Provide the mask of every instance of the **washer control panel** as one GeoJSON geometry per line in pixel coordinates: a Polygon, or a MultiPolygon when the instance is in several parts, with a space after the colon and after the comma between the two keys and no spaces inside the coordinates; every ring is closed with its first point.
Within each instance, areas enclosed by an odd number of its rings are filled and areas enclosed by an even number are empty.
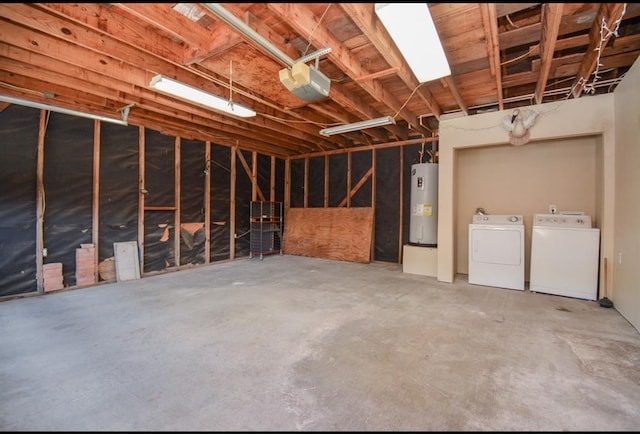
{"type": "Polygon", "coordinates": [[[474,214],[472,224],[510,225],[523,225],[523,219],[522,215],[492,215],[474,214]]]}
{"type": "Polygon", "coordinates": [[[578,228],[592,228],[592,223],[590,215],[575,215],[553,214],[534,214],[533,226],[571,227],[578,228]]]}

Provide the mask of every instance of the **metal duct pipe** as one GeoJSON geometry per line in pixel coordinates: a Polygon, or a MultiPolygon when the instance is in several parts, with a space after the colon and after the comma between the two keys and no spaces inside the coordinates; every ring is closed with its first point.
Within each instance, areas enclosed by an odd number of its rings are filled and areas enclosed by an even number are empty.
{"type": "Polygon", "coordinates": [[[120,125],[128,126],[127,117],[128,117],[129,109],[133,104],[126,106],[123,110],[123,118],[122,120],[111,118],[105,116],[87,113],[50,105],[12,97],[0,95],[0,101],[29,107],[39,109],[57,112],[69,115],[81,117],[108,122],[120,125]]]}
{"type": "Polygon", "coordinates": [[[252,40],[277,59],[287,66],[292,67],[296,62],[266,39],[256,32],[250,27],[227,10],[219,3],[201,3],[201,5],[238,31],[246,37],[252,40]]]}

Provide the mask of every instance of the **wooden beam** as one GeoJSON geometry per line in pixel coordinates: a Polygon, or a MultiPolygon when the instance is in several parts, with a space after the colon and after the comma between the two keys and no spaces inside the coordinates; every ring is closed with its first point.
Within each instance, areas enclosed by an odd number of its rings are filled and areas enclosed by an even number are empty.
{"type": "MultiPolygon", "coordinates": [[[[293,59],[298,57],[300,53],[288,40],[288,38],[277,33],[274,26],[270,26],[258,19],[255,15],[248,11],[245,11],[233,3],[225,3],[224,8],[230,13],[237,17],[254,31],[260,35],[272,45],[293,59]]],[[[225,49],[229,49],[234,43],[245,42],[252,44],[254,41],[243,35],[233,32],[229,32],[229,28],[223,23],[214,26],[210,34],[209,38],[216,41],[216,46],[207,53],[208,57],[222,53],[225,49]]],[[[207,8],[202,7],[202,11],[206,13],[211,13],[207,8]]],[[[205,54],[202,59],[207,57],[205,54]]]]}
{"type": "Polygon", "coordinates": [[[190,45],[197,46],[207,45],[208,39],[208,31],[203,27],[192,21],[181,13],[172,9],[172,4],[152,3],[111,3],[112,6],[118,8],[159,29],[164,33],[168,34],[173,39],[184,42],[190,45]]]}
{"type": "Polygon", "coordinates": [[[541,104],[552,64],[557,39],[562,18],[563,3],[542,3],[541,19],[542,25],[540,44],[540,56],[541,60],[538,80],[536,85],[535,96],[535,100],[537,104],[541,104]]]}
{"type": "Polygon", "coordinates": [[[497,17],[501,17],[522,10],[526,9],[533,6],[536,6],[540,3],[497,3],[496,7],[497,17]]]}
{"type": "Polygon", "coordinates": [[[401,147],[399,150],[399,183],[398,187],[399,193],[399,216],[398,227],[399,231],[398,242],[398,263],[402,263],[403,259],[403,228],[404,224],[403,219],[404,199],[403,201],[404,195],[404,151],[401,147]]]}
{"type": "Polygon", "coordinates": [[[356,78],[352,81],[358,82],[368,80],[372,80],[386,77],[395,74],[399,71],[399,67],[395,66],[387,69],[372,73],[356,78]]]}
{"type": "Polygon", "coordinates": [[[329,156],[325,154],[324,159],[324,198],[323,207],[329,207],[329,203],[330,169],[330,165],[329,156]]]}
{"type": "Polygon", "coordinates": [[[380,149],[394,147],[399,147],[426,142],[437,142],[439,137],[424,137],[422,138],[418,138],[401,141],[397,141],[371,145],[367,145],[343,149],[329,151],[317,152],[292,156],[287,157],[292,160],[322,156],[364,151],[376,149],[380,149]]]}
{"type": "MultiPolygon", "coordinates": [[[[249,166],[240,149],[236,149],[237,156],[241,163],[247,175],[251,181],[252,187],[252,200],[256,201],[258,196],[260,201],[265,201],[265,197],[261,190],[257,184],[257,171],[254,175],[254,169],[249,166]]],[[[256,166],[256,159],[255,152],[253,152],[252,155],[254,162],[253,166],[256,166]]]]}
{"type": "MultiPolygon", "coordinates": [[[[33,53],[25,53],[21,58],[30,59],[34,64],[27,68],[14,60],[3,59],[3,69],[0,73],[2,80],[15,86],[24,87],[28,86],[34,90],[42,91],[54,88],[56,95],[54,104],[63,108],[78,109],[77,103],[84,105],[83,111],[103,115],[109,117],[117,117],[116,111],[121,105],[113,99],[122,95],[136,104],[141,103],[145,108],[134,108],[129,117],[129,123],[138,125],[143,124],[147,127],[175,136],[196,138],[203,141],[215,137],[220,145],[224,145],[232,135],[243,136],[243,149],[249,147],[267,154],[273,154],[284,157],[294,152],[304,149],[312,150],[318,147],[297,145],[302,141],[293,141],[282,133],[261,138],[256,135],[256,128],[239,130],[232,126],[212,123],[212,119],[201,109],[193,107],[192,113],[185,114],[185,107],[180,108],[161,97],[151,101],[116,90],[119,86],[117,80],[111,80],[115,89],[106,91],[106,77],[76,68],[69,68],[62,63],[51,59],[43,60],[44,56],[33,53]],[[90,85],[79,79],[65,74],[74,73],[85,77],[94,84],[90,85]],[[62,68],[56,73],[41,69],[51,67],[50,62],[62,68]],[[53,83],[57,78],[62,79],[70,88],[63,87],[53,83]],[[283,138],[290,143],[282,142],[277,136],[283,138]]],[[[52,104],[51,99],[18,92],[12,89],[7,89],[7,95],[47,104],[52,104]]],[[[140,94],[147,94],[145,90],[139,89],[140,94]]],[[[0,50],[5,46],[0,41],[0,50]]],[[[23,51],[13,47],[12,51],[23,51]]]]}
{"type": "Polygon", "coordinates": [[[174,143],[174,202],[175,206],[174,215],[174,258],[175,266],[179,268],[181,260],[181,190],[181,137],[176,135],[174,143]]]}
{"type": "Polygon", "coordinates": [[[487,55],[489,59],[490,69],[491,73],[495,78],[498,105],[500,110],[504,110],[504,104],[502,84],[502,75],[500,61],[500,48],[498,38],[498,31],[496,5],[495,3],[479,3],[485,35],[487,43],[487,55]]]}
{"type": "MultiPolygon", "coordinates": [[[[252,162],[250,178],[251,178],[252,192],[252,201],[256,201],[257,199],[257,191],[258,187],[257,182],[257,152],[253,151],[255,152],[252,152],[252,162]]],[[[264,201],[264,197],[262,197],[261,200],[264,201]]]]}
{"type": "MultiPolygon", "coordinates": [[[[299,3],[268,3],[268,8],[288,23],[301,35],[313,34],[313,43],[323,47],[332,47],[332,51],[326,56],[352,79],[369,74],[362,65],[361,60],[356,58],[345,45],[332,34],[327,28],[322,25],[306,5],[299,3]]],[[[390,92],[384,89],[376,80],[358,82],[359,85],[377,101],[395,112],[415,129],[426,133],[425,129],[418,123],[416,114],[412,112],[390,92]]],[[[392,127],[388,129],[396,131],[392,127]]]]}
{"type": "Polygon", "coordinates": [[[610,33],[602,34],[604,24],[612,31],[616,28],[616,22],[622,19],[625,9],[626,3],[601,3],[597,14],[589,33],[590,43],[572,86],[572,93],[574,98],[578,98],[581,95],[591,76],[596,69],[599,60],[609,40],[614,35],[610,33]]]}
{"type": "Polygon", "coordinates": [[[289,209],[290,207],[291,183],[291,158],[287,158],[285,161],[285,180],[284,203],[285,211],[289,209]]]}
{"type": "Polygon", "coordinates": [[[276,201],[276,158],[273,156],[271,156],[270,165],[270,194],[269,199],[272,203],[276,201]]]}
{"type": "MultiPolygon", "coordinates": [[[[331,90],[331,99],[339,105],[342,106],[347,113],[360,113],[362,117],[369,119],[379,117],[383,115],[368,104],[362,101],[358,94],[347,89],[334,86],[331,90]]],[[[269,41],[273,41],[274,35],[274,30],[273,26],[260,25],[260,26],[251,27],[261,36],[269,41]],[[268,28],[269,32],[265,33],[268,28]]],[[[340,138],[335,138],[329,141],[325,141],[322,137],[315,137],[315,140],[310,139],[304,140],[308,143],[317,143],[319,148],[326,147],[333,148],[335,142],[340,142],[340,138]]],[[[225,5],[225,9],[240,19],[244,21],[244,14],[241,14],[239,9],[230,5],[225,5]]],[[[319,104],[311,103],[304,105],[315,111],[322,112],[323,105],[319,104]]],[[[380,131],[376,129],[369,129],[365,133],[380,140],[380,131]]],[[[258,45],[247,37],[247,42],[258,49],[261,52],[266,52],[263,47],[258,45]]],[[[283,52],[290,52],[289,44],[285,44],[283,52]]],[[[346,121],[342,119],[334,118],[334,121],[345,122],[352,122],[353,119],[346,121]]],[[[301,118],[309,123],[318,123],[309,118],[301,118]]],[[[287,115],[300,116],[293,112],[287,112],[287,115]]],[[[283,41],[291,38],[288,34],[286,37],[282,37],[283,41]]],[[[268,7],[274,4],[266,3],[268,7]]],[[[393,124],[388,128],[393,129],[393,124]]]]}
{"type": "Polygon", "coordinates": [[[139,172],[138,183],[139,190],[138,191],[138,242],[140,269],[140,275],[144,276],[144,263],[145,233],[144,229],[145,197],[146,192],[145,187],[145,128],[141,125],[138,129],[139,136],[138,141],[139,152],[138,159],[138,168],[139,172]]]}
{"type": "MultiPolygon", "coordinates": [[[[337,206],[342,207],[346,205],[350,208],[350,200],[360,189],[373,174],[373,167],[368,170],[358,182],[352,189],[348,191],[347,197],[337,206]]],[[[375,190],[373,187],[371,191],[375,190]]]]}
{"type": "Polygon", "coordinates": [[[97,282],[99,281],[98,265],[99,261],[99,230],[100,178],[100,173],[101,125],[101,121],[97,120],[94,120],[93,154],[93,190],[92,203],[92,242],[94,245],[94,264],[96,265],[94,268],[94,281],[97,282]]]}
{"type": "Polygon", "coordinates": [[[204,199],[204,215],[205,223],[204,221],[205,239],[205,253],[204,258],[205,264],[209,264],[211,255],[211,233],[210,235],[211,227],[211,141],[205,141],[205,166],[206,170],[205,174],[204,199]]]}
{"type": "MultiPolygon", "coordinates": [[[[363,3],[340,3],[340,6],[363,33],[371,42],[380,54],[392,67],[398,69],[398,75],[408,88],[412,90],[417,88],[420,84],[397,48],[396,44],[392,41],[387,32],[374,14],[374,8],[373,4],[363,3]]],[[[421,86],[417,92],[421,99],[429,108],[435,117],[439,119],[443,111],[429,90],[427,86],[421,86]]],[[[421,125],[418,129],[417,127],[405,117],[408,123],[421,132],[425,133],[421,125]]],[[[354,80],[359,81],[357,77],[353,77],[354,80]]]]}
{"type": "Polygon", "coordinates": [[[304,162],[304,177],[303,184],[304,188],[303,197],[304,208],[308,208],[308,188],[309,182],[308,184],[309,170],[309,159],[305,157],[304,162]]]}
{"type": "Polygon", "coordinates": [[[371,235],[371,259],[373,260],[375,257],[375,223],[376,201],[376,171],[377,157],[375,149],[371,151],[372,164],[371,171],[371,206],[373,210],[373,225],[371,235]]]}
{"type": "Polygon", "coordinates": [[[447,76],[443,78],[449,90],[454,97],[460,109],[467,115],[469,114],[468,108],[459,90],[453,77],[451,76],[447,76]]]}
{"type": "MultiPolygon", "coordinates": [[[[174,99],[165,97],[147,89],[151,75],[147,70],[133,66],[130,60],[135,59],[138,64],[144,64],[155,70],[188,84],[216,94],[225,93],[227,88],[219,84],[220,80],[212,80],[211,73],[206,77],[185,68],[176,60],[148,51],[139,50],[131,46],[129,41],[125,42],[99,29],[99,23],[84,23],[97,27],[89,29],[69,21],[59,22],[70,34],[61,33],[48,13],[26,5],[15,4],[8,6],[0,5],[0,15],[7,16],[28,29],[9,22],[5,23],[0,30],[0,40],[29,51],[43,54],[55,58],[55,53],[64,53],[64,58],[72,64],[86,70],[103,74],[109,81],[126,83],[122,89],[123,95],[142,93],[153,95],[152,99],[165,99],[176,104],[174,99]],[[29,42],[34,38],[34,31],[38,32],[37,45],[29,42]],[[59,38],[52,38],[49,34],[59,34],[59,38]],[[87,55],[87,49],[91,50],[91,55],[87,55]]],[[[223,125],[246,126],[247,140],[252,135],[255,139],[255,129],[249,126],[267,127],[272,124],[274,137],[281,134],[283,124],[261,116],[240,121],[205,110],[209,119],[203,125],[210,121],[212,116],[221,120],[223,125]]],[[[299,147],[319,140],[331,147],[331,142],[321,137],[308,125],[294,124],[289,126],[288,134],[296,134],[296,131],[306,130],[305,137],[300,137],[299,147]]],[[[70,13],[77,21],[82,14],[73,7],[55,4],[47,4],[51,11],[59,14],[57,8],[64,8],[64,14],[70,13]]],[[[255,101],[238,92],[235,98],[241,103],[255,105],[255,101]]],[[[198,111],[198,107],[186,109],[183,104],[180,113],[198,111]]],[[[75,75],[84,77],[85,72],[82,71],[75,75]]],[[[122,106],[130,102],[122,99],[122,106]]],[[[136,117],[133,110],[129,118],[136,117]]],[[[181,48],[174,43],[176,51],[181,48]]],[[[51,68],[53,72],[58,72],[57,68],[51,68]]],[[[129,39],[141,40],[133,36],[129,39]]],[[[166,40],[164,46],[170,43],[166,40]]]]}
{"type": "Polygon", "coordinates": [[[235,197],[236,193],[236,179],[237,175],[236,164],[236,157],[238,153],[238,146],[234,145],[231,149],[230,176],[230,261],[235,259],[236,226],[235,217],[236,201],[235,197]]]}
{"type": "Polygon", "coordinates": [[[347,156],[347,175],[346,179],[347,187],[346,203],[344,199],[341,203],[341,205],[341,206],[345,206],[342,204],[346,204],[347,207],[350,207],[351,203],[351,195],[349,194],[351,190],[352,165],[352,153],[348,151],[347,156]]]}
{"type": "Polygon", "coordinates": [[[44,180],[43,176],[44,172],[44,163],[45,139],[48,122],[49,112],[45,110],[41,110],[39,124],[37,150],[36,175],[36,213],[37,217],[36,226],[36,279],[38,292],[44,292],[43,264],[44,260],[43,248],[45,248],[44,243],[44,180]]]}

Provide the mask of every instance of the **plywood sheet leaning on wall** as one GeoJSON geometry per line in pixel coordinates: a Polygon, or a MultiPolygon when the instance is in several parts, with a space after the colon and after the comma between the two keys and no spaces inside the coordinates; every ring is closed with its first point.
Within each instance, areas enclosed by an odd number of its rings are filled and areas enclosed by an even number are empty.
{"type": "Polygon", "coordinates": [[[369,263],[371,256],[371,247],[374,211],[372,207],[358,207],[354,208],[290,208],[286,211],[284,223],[283,254],[306,256],[345,261],[364,263],[369,263]]]}

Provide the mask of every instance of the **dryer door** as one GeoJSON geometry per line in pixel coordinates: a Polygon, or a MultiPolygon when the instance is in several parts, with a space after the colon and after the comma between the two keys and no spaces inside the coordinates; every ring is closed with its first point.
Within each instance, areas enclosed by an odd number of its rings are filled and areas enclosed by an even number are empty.
{"type": "Polygon", "coordinates": [[[470,262],[514,266],[520,266],[524,260],[522,253],[522,231],[513,227],[484,227],[472,226],[470,232],[470,262]]]}

